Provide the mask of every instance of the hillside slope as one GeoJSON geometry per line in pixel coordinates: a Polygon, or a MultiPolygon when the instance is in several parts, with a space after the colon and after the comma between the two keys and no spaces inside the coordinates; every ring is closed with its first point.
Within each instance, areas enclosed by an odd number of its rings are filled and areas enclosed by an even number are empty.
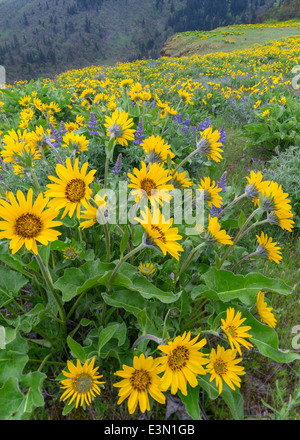
{"type": "Polygon", "coordinates": [[[43,0],[0,0],[0,65],[5,65],[8,81],[36,78],[40,76],[52,77],[61,71],[96,64],[112,65],[119,61],[130,61],[143,58],[157,58],[161,47],[168,37],[179,30],[208,29],[235,23],[248,23],[253,21],[256,9],[268,3],[269,0],[195,0],[43,0]]]}
{"type": "Polygon", "coordinates": [[[259,44],[264,44],[269,41],[276,40],[287,37],[292,37],[300,34],[300,19],[284,22],[257,24],[243,25],[236,25],[218,28],[211,31],[189,31],[170,36],[161,49],[161,56],[174,57],[200,55],[217,52],[232,52],[236,50],[242,50],[247,49],[259,44]]]}

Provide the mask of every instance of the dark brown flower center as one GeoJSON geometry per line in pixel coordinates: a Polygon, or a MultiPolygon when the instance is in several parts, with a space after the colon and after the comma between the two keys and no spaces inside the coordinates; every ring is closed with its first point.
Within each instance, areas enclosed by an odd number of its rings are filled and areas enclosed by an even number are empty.
{"type": "Polygon", "coordinates": [[[17,218],[15,225],[15,233],[20,236],[24,238],[33,238],[38,236],[42,229],[43,225],[41,219],[37,216],[33,214],[29,213],[25,214],[24,214],[17,218]]]}
{"type": "Polygon", "coordinates": [[[175,371],[177,370],[181,370],[186,364],[186,363],[189,359],[190,354],[188,348],[181,346],[179,346],[173,350],[169,356],[168,360],[168,364],[171,370],[175,371]]]}
{"type": "Polygon", "coordinates": [[[157,189],[155,182],[152,179],[146,178],[141,181],[141,187],[147,194],[149,198],[151,195],[151,191],[157,189]]]}
{"type": "Polygon", "coordinates": [[[214,364],[214,369],[216,373],[220,375],[225,374],[226,374],[227,370],[226,365],[223,361],[223,360],[218,359],[214,364]]]}
{"type": "Polygon", "coordinates": [[[90,391],[93,385],[93,380],[91,376],[87,374],[84,373],[79,376],[79,377],[76,381],[76,382],[75,386],[78,393],[86,393],[90,391]]]}
{"type": "Polygon", "coordinates": [[[166,240],[164,232],[156,225],[151,225],[151,229],[159,233],[160,234],[158,238],[159,239],[165,243],[166,243],[166,240]]]}
{"type": "Polygon", "coordinates": [[[131,386],[136,390],[140,391],[144,391],[148,389],[152,382],[150,374],[146,371],[142,369],[138,370],[135,370],[130,379],[131,386]]]}
{"type": "Polygon", "coordinates": [[[76,178],[78,179],[73,179],[67,184],[65,192],[66,198],[73,203],[77,203],[81,201],[85,196],[86,185],[84,181],[81,179],[76,178]]]}

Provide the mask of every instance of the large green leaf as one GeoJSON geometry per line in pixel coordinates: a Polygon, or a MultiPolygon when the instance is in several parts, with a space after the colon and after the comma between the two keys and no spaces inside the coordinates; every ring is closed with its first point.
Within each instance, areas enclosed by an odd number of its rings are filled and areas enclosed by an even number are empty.
{"type": "Polygon", "coordinates": [[[28,283],[28,279],[20,273],[14,271],[9,268],[0,265],[0,278],[1,282],[0,287],[0,308],[5,304],[10,302],[14,297],[18,296],[19,291],[23,287],[28,283]]]}
{"type": "Polygon", "coordinates": [[[146,302],[141,296],[136,294],[131,291],[127,290],[121,290],[112,293],[111,295],[105,294],[107,293],[102,293],[102,297],[107,304],[111,306],[125,309],[128,312],[132,314],[137,317],[143,311],[146,306],[146,302]]]}
{"type": "Polygon", "coordinates": [[[15,377],[11,376],[4,384],[0,389],[0,420],[20,420],[24,412],[25,403],[23,395],[19,388],[18,379],[15,377]]]}
{"type": "Polygon", "coordinates": [[[220,395],[217,386],[216,388],[215,380],[211,381],[210,380],[211,375],[207,374],[208,375],[198,375],[198,382],[201,388],[202,388],[207,392],[210,399],[214,400],[219,396],[225,401],[229,408],[232,415],[233,419],[237,420],[241,420],[244,418],[243,399],[237,387],[235,390],[230,389],[226,383],[223,383],[223,389],[220,395]]]}
{"type": "Polygon", "coordinates": [[[24,401],[25,401],[24,408],[24,412],[31,413],[34,408],[39,407],[44,407],[44,399],[42,395],[41,391],[42,384],[46,377],[47,376],[43,373],[37,371],[29,373],[21,378],[21,385],[23,390],[25,390],[24,401]]]}
{"type": "Polygon", "coordinates": [[[83,347],[77,342],[72,338],[69,335],[67,338],[67,342],[69,347],[71,351],[72,356],[78,359],[82,362],[85,362],[86,360],[86,354],[83,347]]]}
{"type": "Polygon", "coordinates": [[[116,324],[110,325],[107,327],[101,330],[99,334],[98,349],[98,357],[100,357],[101,353],[101,349],[107,344],[114,335],[119,326],[119,325],[117,322],[116,324]]]}
{"type": "Polygon", "coordinates": [[[155,298],[164,303],[172,303],[178,300],[181,294],[181,292],[174,294],[170,292],[163,291],[157,287],[142,275],[138,274],[136,268],[127,263],[123,263],[120,269],[119,274],[117,274],[112,285],[125,287],[131,290],[139,292],[145,299],[155,298]]]}
{"type": "Polygon", "coordinates": [[[105,294],[107,293],[102,293],[102,297],[107,304],[111,306],[124,309],[128,312],[134,315],[141,326],[147,333],[151,333],[157,335],[158,330],[153,322],[148,315],[147,311],[146,302],[140,295],[134,292],[127,290],[121,290],[112,293],[111,295],[105,294]]]}
{"type": "Polygon", "coordinates": [[[22,377],[20,383],[18,378],[13,376],[9,377],[0,389],[0,420],[21,420],[24,413],[31,413],[35,407],[44,407],[44,400],[41,391],[41,387],[42,383],[46,377],[46,375],[40,372],[32,372],[22,377]],[[21,385],[23,392],[19,389],[21,385]]]}
{"type": "Polygon", "coordinates": [[[199,404],[199,386],[192,388],[188,383],[187,388],[187,396],[185,396],[179,391],[178,390],[178,394],[181,400],[185,405],[186,410],[187,412],[193,420],[202,420],[199,404]]]}
{"type": "Polygon", "coordinates": [[[296,353],[289,350],[283,350],[279,348],[278,336],[275,330],[267,325],[260,322],[246,309],[242,310],[241,308],[242,316],[246,318],[246,323],[251,326],[251,330],[248,331],[252,336],[249,340],[257,347],[261,354],[270,358],[277,362],[282,363],[288,363],[298,359],[300,359],[300,355],[296,353]]]}
{"type": "Polygon", "coordinates": [[[28,361],[27,350],[28,352],[28,345],[25,339],[18,334],[16,338],[11,342],[7,344],[5,349],[0,351],[0,384],[4,383],[9,377],[21,378],[23,370],[25,366],[28,361]]]}
{"type": "Polygon", "coordinates": [[[22,260],[20,255],[16,254],[13,255],[9,250],[9,247],[8,242],[3,241],[5,242],[0,243],[0,261],[4,263],[11,268],[21,273],[26,274],[24,267],[26,265],[22,260]]]}
{"type": "Polygon", "coordinates": [[[63,276],[54,283],[54,287],[62,292],[63,300],[65,301],[69,301],[76,296],[85,291],[99,285],[103,285],[107,282],[110,275],[115,266],[114,264],[102,263],[99,259],[94,261],[90,261],[77,268],[70,268],[66,269],[63,276]]]}
{"type": "Polygon", "coordinates": [[[212,299],[218,299],[225,302],[235,299],[239,299],[243,303],[250,306],[255,304],[257,295],[260,290],[266,290],[276,292],[285,295],[289,295],[293,290],[280,279],[270,279],[259,273],[251,273],[245,276],[241,275],[237,275],[227,270],[218,270],[214,268],[202,275],[206,288],[202,285],[198,286],[192,290],[191,294],[192,300],[199,296],[203,296],[212,299]]]}

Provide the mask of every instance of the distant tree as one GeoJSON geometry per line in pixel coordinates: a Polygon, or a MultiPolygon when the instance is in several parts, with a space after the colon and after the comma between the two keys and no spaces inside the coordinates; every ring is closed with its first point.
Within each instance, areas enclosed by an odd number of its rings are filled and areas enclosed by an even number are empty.
{"type": "Polygon", "coordinates": [[[25,12],[23,14],[23,21],[25,26],[28,26],[29,24],[27,16],[25,12]]]}

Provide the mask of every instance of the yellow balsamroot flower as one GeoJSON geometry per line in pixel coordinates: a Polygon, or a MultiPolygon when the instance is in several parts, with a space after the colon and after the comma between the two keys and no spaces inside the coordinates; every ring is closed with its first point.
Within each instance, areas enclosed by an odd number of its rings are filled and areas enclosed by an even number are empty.
{"type": "Polygon", "coordinates": [[[283,97],[278,101],[280,103],[278,104],[284,105],[286,103],[286,99],[287,98],[283,97]]]}
{"type": "Polygon", "coordinates": [[[100,389],[99,385],[106,383],[98,380],[104,376],[96,374],[99,367],[94,368],[95,357],[89,363],[88,359],[82,366],[80,361],[78,359],[76,365],[69,361],[67,361],[69,372],[63,370],[62,373],[67,379],[61,380],[62,387],[61,388],[65,390],[60,399],[60,400],[64,401],[70,398],[68,405],[70,405],[76,398],[76,409],[79,405],[83,406],[85,404],[90,405],[93,399],[98,395],[100,395],[100,389]]]}
{"type": "Polygon", "coordinates": [[[20,130],[16,131],[12,130],[7,132],[9,133],[3,137],[3,148],[1,152],[2,157],[4,162],[17,164],[24,159],[24,155],[29,154],[31,155],[33,160],[40,159],[40,152],[37,151],[34,142],[35,138],[34,133],[25,131],[21,132],[20,130]]]}
{"type": "Polygon", "coordinates": [[[36,96],[33,100],[34,105],[39,111],[43,111],[43,104],[41,100],[39,99],[41,98],[36,98],[36,96]]]}
{"type": "Polygon", "coordinates": [[[72,131],[71,133],[67,133],[62,139],[62,147],[65,147],[69,149],[69,153],[74,151],[77,153],[85,151],[88,151],[89,140],[83,135],[75,134],[72,131]]]}
{"type": "Polygon", "coordinates": [[[56,164],[56,173],[58,177],[53,176],[49,176],[49,179],[55,182],[55,184],[48,184],[47,187],[49,188],[46,192],[45,196],[52,198],[49,203],[49,206],[59,210],[65,207],[62,217],[63,219],[68,212],[70,218],[73,216],[75,210],[77,210],[77,217],[80,218],[80,210],[82,204],[87,210],[89,207],[88,201],[92,193],[92,189],[89,188],[89,184],[93,181],[96,170],[91,170],[87,175],[88,162],[84,163],[80,171],[79,168],[79,159],[76,158],[73,168],[69,157],[66,160],[66,167],[61,164],[56,164]]]}
{"type": "Polygon", "coordinates": [[[261,115],[262,119],[263,118],[268,115],[269,115],[270,111],[269,109],[265,110],[261,115]]]}
{"type": "Polygon", "coordinates": [[[198,374],[205,375],[207,371],[202,367],[209,362],[205,357],[206,355],[200,352],[201,349],[207,342],[205,338],[197,342],[199,335],[192,339],[190,332],[185,333],[181,336],[177,336],[174,341],[170,341],[165,345],[159,345],[158,349],[166,355],[159,358],[158,359],[161,365],[159,368],[160,372],[164,373],[161,379],[163,390],[167,390],[171,386],[171,393],[175,395],[179,388],[183,395],[187,395],[187,383],[189,383],[191,387],[195,387],[198,385],[197,376],[198,374]]]}
{"type": "Polygon", "coordinates": [[[223,190],[216,185],[215,181],[211,181],[210,177],[203,177],[205,178],[201,179],[199,186],[198,184],[198,189],[200,192],[204,191],[204,200],[208,205],[211,209],[213,205],[218,208],[222,207],[223,201],[223,200],[219,193],[223,190]]]}
{"type": "Polygon", "coordinates": [[[141,198],[147,196],[152,205],[158,203],[162,205],[162,202],[170,202],[172,197],[169,193],[169,191],[174,189],[173,185],[168,183],[171,179],[171,177],[168,170],[164,169],[162,164],[154,163],[149,165],[149,171],[144,161],[141,164],[141,171],[134,167],[133,174],[128,173],[131,183],[127,186],[130,188],[134,188],[131,195],[136,196],[135,202],[139,202],[141,198]]]}
{"type": "Polygon", "coordinates": [[[219,141],[221,135],[218,130],[213,131],[211,124],[209,127],[202,132],[200,132],[201,138],[197,143],[197,148],[201,154],[205,154],[208,160],[212,159],[216,162],[220,162],[222,158],[221,154],[223,151],[221,147],[223,143],[219,141]]]}
{"type": "Polygon", "coordinates": [[[23,96],[25,97],[20,98],[19,103],[20,105],[25,107],[29,105],[31,102],[31,96],[27,95],[23,96]]]}
{"type": "Polygon", "coordinates": [[[258,100],[253,106],[254,109],[258,108],[260,105],[262,101],[260,100],[258,100]]]}
{"type": "Polygon", "coordinates": [[[119,399],[117,403],[121,404],[125,399],[129,397],[128,402],[128,410],[130,414],[133,414],[136,409],[138,404],[141,411],[143,414],[146,410],[150,411],[150,406],[148,392],[152,398],[162,404],[165,404],[165,397],[162,392],[161,381],[158,375],[159,371],[157,367],[158,361],[151,356],[145,358],[143,353],[139,357],[134,355],[133,363],[133,367],[123,365],[123,369],[113,373],[117,376],[119,376],[124,379],[112,386],[119,388],[119,399]]]}
{"type": "Polygon", "coordinates": [[[132,84],[133,84],[133,79],[131,78],[127,78],[123,80],[119,83],[119,87],[126,87],[132,84]]]}
{"type": "Polygon", "coordinates": [[[148,276],[149,276],[154,273],[156,269],[153,263],[144,263],[146,264],[140,263],[138,269],[143,275],[148,276]]]}
{"type": "Polygon", "coordinates": [[[114,138],[116,142],[123,146],[128,145],[128,141],[134,140],[134,134],[136,130],[129,128],[133,126],[133,119],[128,117],[128,113],[124,111],[116,109],[113,113],[111,117],[105,116],[105,122],[104,126],[106,127],[107,131],[107,137],[114,138]]]}
{"type": "Polygon", "coordinates": [[[27,123],[27,125],[32,120],[34,115],[34,111],[30,108],[26,108],[21,110],[20,115],[21,123],[27,123]]]}
{"type": "Polygon", "coordinates": [[[47,128],[46,132],[42,126],[41,126],[37,126],[34,132],[32,132],[33,145],[35,146],[38,151],[39,151],[42,147],[44,151],[45,150],[50,147],[49,146],[47,142],[51,141],[51,130],[47,128]]]}
{"type": "Polygon", "coordinates": [[[146,161],[150,163],[159,162],[166,162],[169,155],[172,160],[176,155],[170,150],[171,146],[167,143],[161,137],[157,135],[157,136],[152,135],[141,142],[141,145],[146,155],[146,161]]]}
{"type": "Polygon", "coordinates": [[[94,203],[98,205],[98,208],[94,207],[96,206],[89,205],[88,209],[84,210],[86,211],[81,211],[81,218],[86,220],[85,221],[80,223],[80,227],[83,229],[93,226],[97,221],[97,220],[99,209],[103,210],[104,209],[106,205],[106,200],[105,202],[106,195],[103,197],[97,194],[94,198],[94,203]]]}
{"type": "Polygon", "coordinates": [[[209,224],[207,230],[208,228],[209,236],[209,241],[217,241],[218,243],[225,244],[233,245],[232,237],[229,236],[224,229],[222,231],[217,217],[211,217],[209,214],[209,224]]]}
{"type": "Polygon", "coordinates": [[[283,210],[277,210],[279,211],[274,211],[270,213],[268,213],[268,219],[271,224],[278,224],[283,230],[287,230],[290,232],[292,231],[294,223],[296,222],[290,219],[294,216],[293,215],[291,211],[283,210]]]}
{"type": "Polygon", "coordinates": [[[236,316],[234,308],[229,307],[226,312],[226,319],[221,319],[222,325],[222,329],[227,337],[232,350],[236,349],[241,356],[241,352],[240,345],[244,346],[248,349],[253,346],[250,342],[243,338],[251,337],[252,336],[246,332],[251,329],[251,326],[244,326],[240,325],[247,319],[245,318],[241,318],[241,312],[237,311],[236,316]]]}
{"type": "Polygon", "coordinates": [[[155,245],[159,247],[165,256],[169,252],[175,259],[179,260],[179,252],[181,252],[185,249],[176,241],[182,239],[182,236],[178,235],[178,228],[174,227],[172,229],[173,218],[167,223],[164,217],[159,210],[160,209],[155,209],[152,216],[149,207],[145,207],[145,211],[142,211],[141,214],[142,218],[135,218],[136,222],[137,221],[144,227],[146,235],[144,242],[146,246],[151,246],[155,245]]]}
{"type": "Polygon", "coordinates": [[[263,181],[263,176],[261,172],[256,173],[252,171],[250,173],[250,177],[246,176],[247,181],[248,179],[248,184],[245,189],[246,198],[251,199],[255,206],[259,206],[259,198],[262,191],[266,189],[270,182],[271,181],[263,181]]]}
{"type": "Polygon", "coordinates": [[[65,124],[65,129],[66,129],[68,133],[72,133],[74,130],[78,130],[80,127],[78,123],[74,122],[68,122],[66,123],[65,124]]]}
{"type": "Polygon", "coordinates": [[[63,255],[66,260],[69,259],[73,259],[77,257],[77,248],[73,246],[68,246],[62,251],[63,253],[63,255]]]}
{"type": "Polygon", "coordinates": [[[272,312],[273,308],[272,307],[268,307],[266,302],[264,300],[264,293],[261,291],[259,291],[257,297],[256,307],[259,315],[263,322],[264,322],[271,327],[275,329],[277,321],[275,318],[272,312]]]}
{"type": "Polygon", "coordinates": [[[242,358],[236,358],[236,350],[230,350],[232,349],[224,350],[226,349],[218,344],[217,350],[212,349],[209,357],[209,362],[206,368],[208,373],[211,374],[210,382],[215,379],[217,387],[219,388],[219,394],[221,394],[223,389],[223,380],[231,389],[235,390],[235,386],[240,387],[241,380],[239,376],[243,375],[245,374],[244,367],[236,365],[242,361],[242,358]]]}
{"type": "Polygon", "coordinates": [[[173,184],[174,188],[181,189],[188,188],[193,185],[193,184],[192,180],[186,177],[187,173],[186,171],[181,173],[177,172],[174,173],[174,172],[171,168],[170,173],[170,174],[172,177],[171,183],[173,184]]]}
{"type": "Polygon", "coordinates": [[[85,117],[82,115],[76,115],[76,122],[79,126],[83,126],[85,122],[85,117]]]}
{"type": "Polygon", "coordinates": [[[290,200],[287,197],[290,195],[282,190],[282,186],[275,182],[271,181],[267,187],[263,189],[262,193],[263,197],[262,207],[267,211],[273,211],[276,213],[280,211],[291,211],[292,208],[290,204],[290,200]]]}
{"type": "Polygon", "coordinates": [[[281,249],[277,244],[276,242],[273,242],[271,237],[268,238],[267,234],[266,234],[262,231],[260,236],[256,235],[259,245],[257,248],[256,253],[261,256],[266,257],[271,261],[275,261],[278,265],[281,260],[282,260],[282,256],[280,250],[281,249]]]}
{"type": "Polygon", "coordinates": [[[22,192],[18,189],[16,198],[12,193],[7,193],[6,198],[10,201],[0,200],[0,217],[2,220],[0,223],[0,239],[10,239],[10,247],[13,255],[24,245],[30,251],[37,255],[38,254],[37,243],[38,242],[46,246],[50,242],[55,241],[61,233],[52,228],[62,225],[61,221],[54,221],[58,213],[53,209],[45,209],[49,198],[45,198],[41,192],[33,204],[33,190],[29,189],[27,196],[27,200],[22,192]]]}

